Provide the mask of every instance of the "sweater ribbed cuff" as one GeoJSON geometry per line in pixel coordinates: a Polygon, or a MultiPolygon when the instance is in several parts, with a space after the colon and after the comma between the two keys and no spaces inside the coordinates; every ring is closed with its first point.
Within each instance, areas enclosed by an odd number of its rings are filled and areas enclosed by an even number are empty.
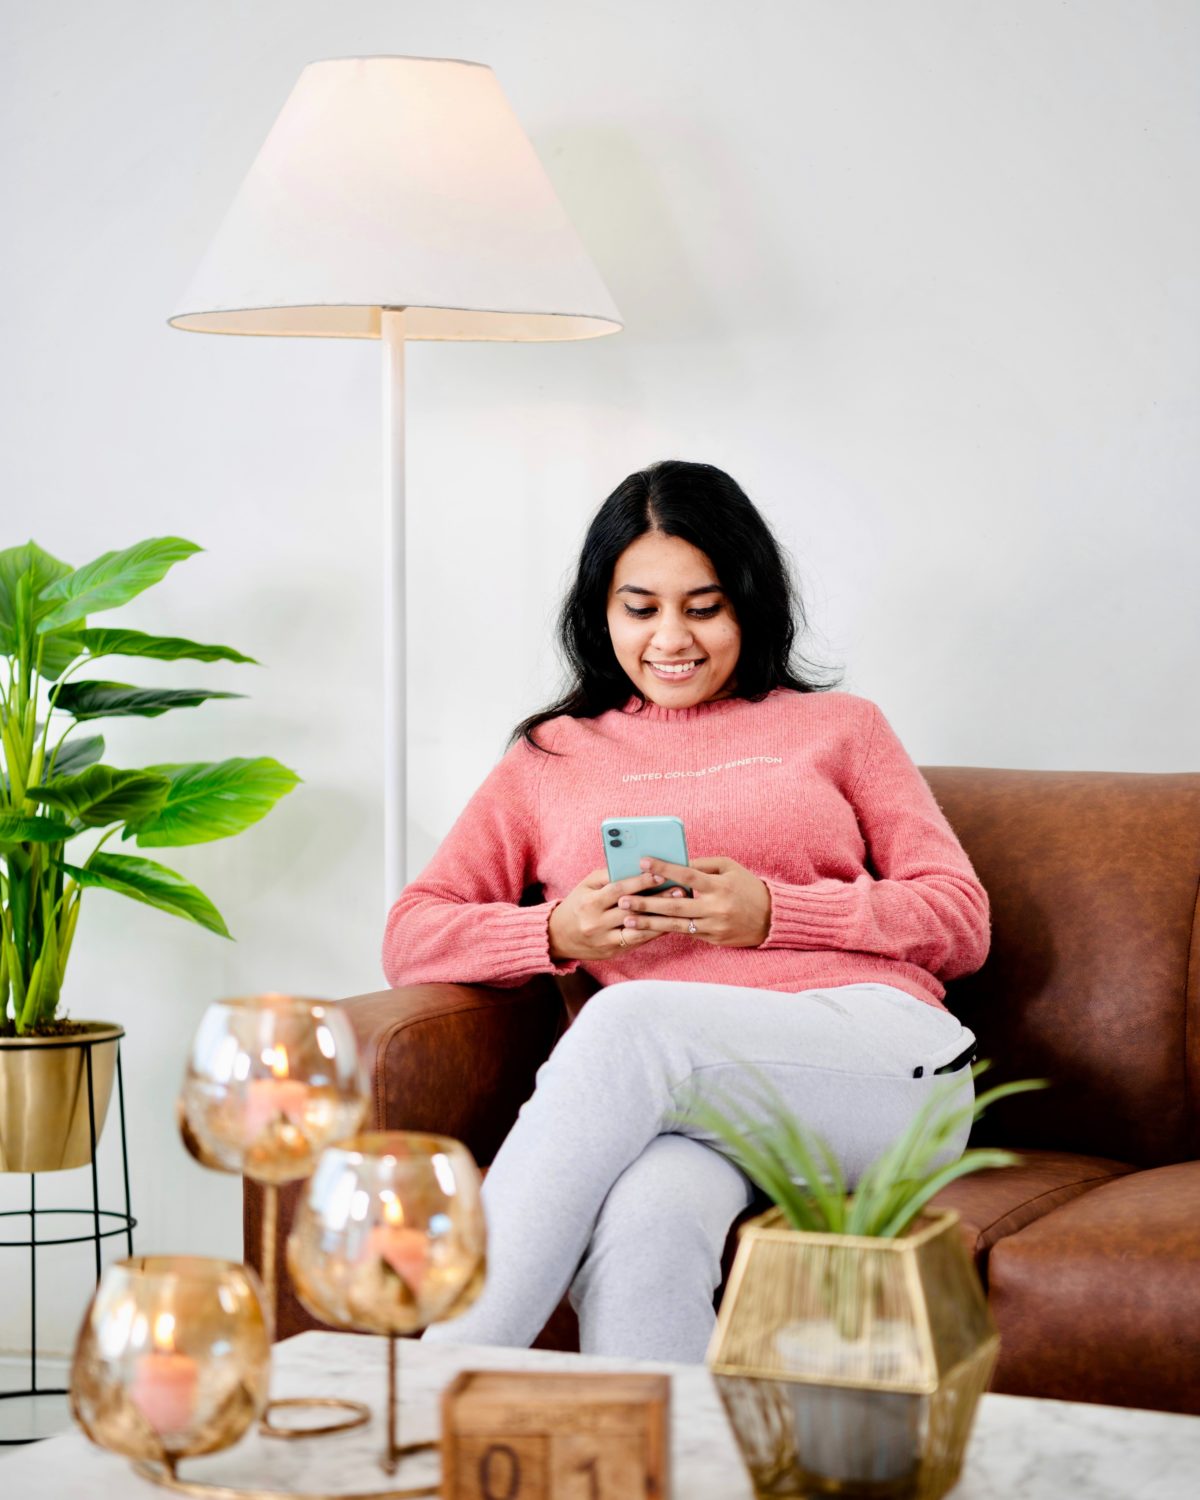
{"type": "Polygon", "coordinates": [[[850,946],[846,941],[852,931],[858,896],[853,886],[835,881],[820,882],[818,886],[801,886],[764,878],[771,897],[771,918],[769,931],[760,948],[835,949],[850,946]]]}
{"type": "Polygon", "coordinates": [[[507,979],[530,978],[539,973],[566,975],[578,969],[578,960],[554,961],[550,955],[548,925],[550,913],[558,902],[552,901],[525,907],[514,907],[497,913],[489,925],[491,938],[489,947],[495,958],[497,967],[507,979]]]}

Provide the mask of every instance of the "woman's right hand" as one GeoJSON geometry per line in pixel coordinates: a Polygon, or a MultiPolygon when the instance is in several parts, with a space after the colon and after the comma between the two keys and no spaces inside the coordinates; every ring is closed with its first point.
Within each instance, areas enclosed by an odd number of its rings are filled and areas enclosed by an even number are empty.
{"type": "MultiPolygon", "coordinates": [[[[617,905],[620,897],[642,893],[660,883],[658,876],[645,872],[616,882],[610,881],[606,867],[592,872],[551,911],[548,925],[550,954],[553,961],[578,960],[608,960],[667,934],[652,930],[625,928],[624,921],[632,914],[617,905]]],[[[684,893],[677,887],[661,894],[681,897],[684,893]]]]}

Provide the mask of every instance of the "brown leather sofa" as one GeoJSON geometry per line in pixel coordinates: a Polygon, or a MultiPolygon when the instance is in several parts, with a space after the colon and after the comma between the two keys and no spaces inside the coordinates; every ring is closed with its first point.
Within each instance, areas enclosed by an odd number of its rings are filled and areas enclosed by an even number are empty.
{"type": "MultiPolygon", "coordinates": [[[[978,1124],[972,1144],[994,1143],[1021,1151],[1022,1164],[952,1184],[939,1201],[958,1210],[1003,1338],[994,1390],[1200,1414],[1200,834],[1200,774],[1086,773],[940,767],[922,769],[991,897],[994,942],[983,970],[951,985],[946,1002],[980,1038],[980,1055],[994,1060],[987,1082],[1044,1075],[1053,1088],[1003,1101],[978,1124]]],[[[460,1138],[488,1164],[532,1088],[535,1072],[588,992],[577,975],[557,983],[548,976],[516,990],[431,983],[344,1001],[362,1044],[373,1085],[369,1127],[430,1130],[460,1138]]],[[[317,1325],[292,1296],[282,1245],[297,1194],[284,1193],[276,1252],[280,1297],[278,1337],[317,1325]]],[[[538,1343],[545,1347],[577,1347],[574,1316],[564,1300],[538,1343]]],[[[245,1185],[246,1258],[259,1262],[260,1198],[251,1183],[245,1185]]]]}

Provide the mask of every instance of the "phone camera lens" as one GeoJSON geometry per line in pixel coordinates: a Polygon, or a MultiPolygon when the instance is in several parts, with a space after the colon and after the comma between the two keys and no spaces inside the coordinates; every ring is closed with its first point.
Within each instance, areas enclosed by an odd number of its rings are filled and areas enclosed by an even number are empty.
{"type": "Polygon", "coordinates": [[[616,848],[622,846],[622,839],[615,837],[610,840],[610,847],[616,848]]]}

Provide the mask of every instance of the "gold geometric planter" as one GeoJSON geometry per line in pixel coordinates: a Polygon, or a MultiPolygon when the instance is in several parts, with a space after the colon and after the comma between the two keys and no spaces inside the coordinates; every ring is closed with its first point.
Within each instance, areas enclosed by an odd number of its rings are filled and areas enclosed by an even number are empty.
{"type": "Polygon", "coordinates": [[[96,1141],[100,1139],[110,1099],[117,1056],[117,1042],[124,1034],[122,1026],[101,1022],[83,1022],[87,1032],[67,1037],[0,1037],[0,1171],[29,1173],[62,1170],[87,1165],[91,1160],[87,1064],[85,1041],[90,1043],[96,1141]]]}
{"type": "Polygon", "coordinates": [[[898,1239],[795,1232],[777,1207],[744,1225],[707,1359],[758,1496],[829,1495],[933,1500],[947,1493],[959,1477],[978,1399],[989,1381],[1000,1342],[977,1275],[962,1245],[954,1212],[925,1213],[898,1239]]]}

